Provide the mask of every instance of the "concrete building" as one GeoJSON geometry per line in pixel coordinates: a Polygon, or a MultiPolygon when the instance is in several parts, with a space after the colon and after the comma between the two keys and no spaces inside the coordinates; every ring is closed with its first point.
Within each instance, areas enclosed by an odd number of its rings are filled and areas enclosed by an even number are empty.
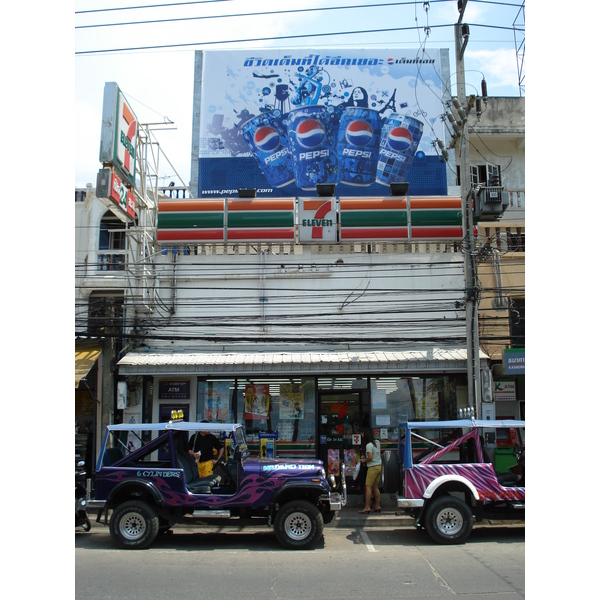
{"type": "Polygon", "coordinates": [[[479,256],[478,273],[481,289],[481,298],[479,306],[480,347],[489,356],[494,385],[491,395],[486,396],[482,400],[492,403],[490,408],[499,417],[525,419],[525,147],[525,98],[490,98],[480,120],[474,123],[470,136],[471,180],[474,187],[485,179],[485,174],[497,169],[502,187],[509,195],[509,207],[498,221],[479,221],[479,256]]]}
{"type": "MultiPolygon", "coordinates": [[[[76,353],[93,347],[97,361],[76,382],[76,417],[83,426],[94,413],[95,448],[106,422],[165,420],[176,407],[192,420],[238,421],[244,423],[252,451],[265,451],[261,438],[276,437],[276,453],[281,456],[318,456],[333,471],[352,464],[361,448],[360,428],[371,425],[387,450],[396,448],[399,420],[450,418],[468,410],[465,316],[462,300],[465,288],[461,224],[457,222],[455,187],[449,186],[449,197],[317,198],[266,200],[231,198],[215,203],[193,200],[183,188],[162,188],[156,208],[146,206],[145,228],[116,221],[92,190],[76,190],[76,353]],[[193,232],[208,228],[217,239],[199,239],[197,235],[168,237],[174,226],[193,232]],[[310,237],[308,229],[328,226],[336,230],[333,240],[310,237]],[[305,216],[329,200],[330,222],[305,216]],[[353,227],[362,229],[359,237],[345,236],[353,227]],[[382,230],[396,228],[395,240],[382,230]]],[[[509,209],[499,222],[479,224],[481,357],[484,403],[493,404],[492,380],[501,372],[502,349],[512,345],[510,318],[524,294],[524,275],[516,275],[514,263],[523,262],[522,246],[507,247],[524,238],[524,132],[520,99],[488,99],[488,107],[471,135],[472,183],[481,183],[492,165],[500,166],[500,178],[512,198],[509,209]]]]}

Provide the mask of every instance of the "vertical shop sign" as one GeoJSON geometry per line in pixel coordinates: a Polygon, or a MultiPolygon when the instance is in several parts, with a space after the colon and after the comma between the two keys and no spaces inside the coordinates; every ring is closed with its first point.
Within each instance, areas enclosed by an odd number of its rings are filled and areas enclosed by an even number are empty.
{"type": "Polygon", "coordinates": [[[118,171],[121,176],[130,186],[135,187],[136,163],[136,154],[138,138],[138,124],[136,116],[116,83],[112,82],[106,82],[104,90],[103,108],[100,151],[99,160],[104,165],[110,165],[118,171]]]}

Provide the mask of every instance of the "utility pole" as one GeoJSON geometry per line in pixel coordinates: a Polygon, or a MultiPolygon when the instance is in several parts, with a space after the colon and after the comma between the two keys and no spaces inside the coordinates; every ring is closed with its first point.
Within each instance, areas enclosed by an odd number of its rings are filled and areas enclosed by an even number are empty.
{"type": "Polygon", "coordinates": [[[475,409],[475,417],[481,417],[481,399],[479,344],[478,315],[479,290],[477,284],[477,266],[475,254],[471,183],[470,178],[469,137],[466,110],[467,105],[464,63],[464,53],[469,37],[468,25],[461,23],[468,0],[458,1],[459,18],[455,26],[455,40],[457,103],[453,103],[459,112],[460,122],[460,135],[455,145],[456,163],[460,168],[463,230],[464,236],[463,250],[464,254],[466,327],[467,348],[468,404],[475,409]]]}

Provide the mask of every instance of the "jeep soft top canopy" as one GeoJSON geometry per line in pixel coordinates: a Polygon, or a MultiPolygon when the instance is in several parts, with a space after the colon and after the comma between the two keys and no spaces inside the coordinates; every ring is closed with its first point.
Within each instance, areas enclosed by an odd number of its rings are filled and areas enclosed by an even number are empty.
{"type": "Polygon", "coordinates": [[[443,429],[466,428],[478,427],[493,428],[525,428],[525,421],[504,419],[502,420],[486,420],[464,419],[456,419],[458,420],[440,421],[401,422],[399,426],[405,429],[443,429]]]}
{"type": "MultiPolygon", "coordinates": [[[[133,423],[111,424],[107,425],[106,431],[100,452],[98,458],[96,470],[100,469],[103,462],[104,455],[109,441],[110,434],[116,432],[132,432],[138,437],[136,432],[149,431],[163,432],[168,431],[179,431],[196,432],[205,431],[212,432],[216,431],[221,432],[232,433],[243,427],[238,423],[210,423],[175,421],[169,421],[161,423],[133,423]]],[[[117,440],[119,445],[126,449],[125,443],[121,440],[117,440]]]]}
{"type": "Polygon", "coordinates": [[[111,424],[107,426],[107,431],[164,431],[168,430],[181,431],[224,431],[229,432],[233,431],[238,427],[243,427],[238,423],[204,423],[198,422],[171,421],[160,423],[133,423],[111,424]]]}

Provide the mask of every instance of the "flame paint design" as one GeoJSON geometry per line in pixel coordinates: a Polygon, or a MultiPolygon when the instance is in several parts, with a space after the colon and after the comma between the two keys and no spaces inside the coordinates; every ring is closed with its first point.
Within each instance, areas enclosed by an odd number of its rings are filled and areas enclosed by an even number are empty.
{"type": "Polygon", "coordinates": [[[116,486],[124,482],[145,484],[150,483],[158,490],[167,506],[187,507],[191,509],[249,507],[265,507],[270,504],[277,491],[285,484],[297,479],[304,480],[320,477],[321,464],[316,461],[305,461],[301,460],[289,465],[282,465],[276,461],[245,461],[243,472],[240,468],[238,489],[232,494],[192,494],[186,489],[182,469],[169,469],[124,467],[106,468],[98,472],[96,480],[96,499],[105,499],[116,486]],[[264,470],[270,464],[277,464],[277,470],[264,470]],[[305,467],[298,470],[296,464],[305,467]],[[161,476],[160,473],[174,476],[161,476]],[[308,464],[312,468],[305,468],[308,464]]]}

